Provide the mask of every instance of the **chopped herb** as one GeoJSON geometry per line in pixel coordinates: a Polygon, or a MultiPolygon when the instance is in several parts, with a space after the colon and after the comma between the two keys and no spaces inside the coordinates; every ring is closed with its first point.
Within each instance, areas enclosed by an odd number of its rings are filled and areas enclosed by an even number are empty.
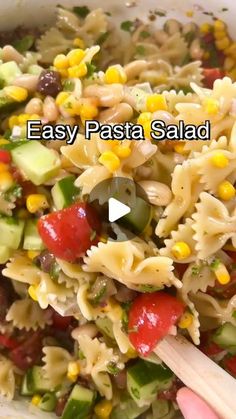
{"type": "Polygon", "coordinates": [[[23,141],[18,141],[6,144],[2,144],[0,147],[0,149],[11,151],[13,149],[19,146],[27,143],[29,141],[25,140],[21,140],[23,141]]]}
{"type": "Polygon", "coordinates": [[[138,45],[136,48],[136,54],[140,55],[141,56],[145,55],[145,49],[143,45],[138,45]]]}
{"type": "Polygon", "coordinates": [[[128,332],[128,324],[129,320],[128,315],[130,309],[131,303],[132,302],[126,302],[128,303],[123,303],[122,306],[123,313],[122,314],[122,327],[125,332],[128,332]]]}
{"type": "Polygon", "coordinates": [[[217,258],[215,259],[210,263],[210,267],[212,270],[216,270],[221,262],[220,259],[217,258]]]}
{"type": "Polygon", "coordinates": [[[18,220],[16,218],[10,217],[6,217],[5,219],[7,224],[12,225],[18,225],[18,220]]]}
{"type": "Polygon", "coordinates": [[[91,234],[90,235],[90,240],[93,241],[96,237],[97,233],[96,230],[92,230],[91,234]]]}
{"type": "Polygon", "coordinates": [[[204,15],[211,16],[213,17],[214,16],[213,12],[203,12],[204,15]]]}
{"type": "Polygon", "coordinates": [[[162,11],[157,11],[159,10],[155,11],[155,15],[162,17],[165,17],[166,16],[166,12],[162,11]]]}
{"type": "Polygon", "coordinates": [[[110,33],[109,31],[102,33],[97,40],[97,43],[100,45],[102,45],[107,39],[110,33]]]}
{"type": "Polygon", "coordinates": [[[120,371],[120,370],[117,366],[115,362],[111,362],[107,365],[107,369],[109,373],[113,375],[117,375],[120,371]]]}
{"type": "Polygon", "coordinates": [[[14,184],[6,193],[5,191],[4,198],[8,201],[10,201],[12,197],[16,198],[20,198],[22,197],[22,193],[23,189],[22,189],[21,185],[18,184],[14,184]]]}
{"type": "Polygon", "coordinates": [[[90,63],[86,63],[87,69],[87,76],[88,78],[93,76],[93,75],[96,70],[96,66],[90,63]]]}
{"type": "Polygon", "coordinates": [[[121,29],[128,32],[132,32],[134,28],[134,22],[130,21],[123,21],[120,26],[121,29]]]}
{"type": "Polygon", "coordinates": [[[192,93],[193,92],[190,86],[183,86],[185,87],[181,87],[179,91],[182,91],[185,95],[189,93],[192,93]]]}
{"type": "Polygon", "coordinates": [[[74,90],[75,86],[75,82],[72,80],[66,80],[63,85],[63,90],[68,92],[72,92],[74,90]]]}
{"type": "Polygon", "coordinates": [[[68,102],[63,106],[68,109],[72,109],[72,103],[70,102],[68,102]]]}
{"type": "Polygon", "coordinates": [[[228,8],[224,7],[220,10],[222,10],[222,12],[228,11],[228,8]]]}
{"type": "Polygon", "coordinates": [[[152,285],[146,284],[144,285],[139,285],[139,288],[140,292],[146,293],[150,293],[161,290],[162,289],[164,288],[162,287],[156,287],[152,285]]]}
{"type": "Polygon", "coordinates": [[[199,275],[201,268],[200,266],[195,265],[193,266],[192,266],[191,270],[191,274],[192,276],[196,276],[199,275]]]}
{"type": "Polygon", "coordinates": [[[73,12],[77,15],[82,18],[84,18],[90,13],[90,9],[86,6],[76,6],[74,7],[73,8],[73,12]]]}
{"type": "Polygon", "coordinates": [[[21,53],[23,53],[29,50],[33,45],[35,41],[35,37],[31,35],[28,35],[23,38],[19,40],[16,40],[13,44],[14,47],[21,53]]]}
{"type": "Polygon", "coordinates": [[[236,319],[236,310],[234,310],[232,314],[232,317],[236,319]]]}
{"type": "Polygon", "coordinates": [[[187,64],[191,61],[191,58],[189,53],[187,53],[184,58],[182,62],[181,63],[182,67],[183,66],[187,64]]]}
{"type": "Polygon", "coordinates": [[[131,389],[130,389],[133,395],[136,399],[140,399],[140,393],[138,389],[136,388],[131,387],[131,389]]]}
{"type": "Polygon", "coordinates": [[[147,31],[143,31],[140,33],[140,37],[146,39],[144,38],[148,38],[150,35],[151,34],[147,31]]]}
{"type": "Polygon", "coordinates": [[[51,267],[50,270],[49,275],[50,273],[50,277],[54,280],[57,280],[59,276],[60,271],[61,269],[57,262],[54,262],[51,267]]]}
{"type": "Polygon", "coordinates": [[[4,139],[10,139],[11,135],[11,129],[7,129],[4,133],[3,135],[4,139]]]}
{"type": "Polygon", "coordinates": [[[196,36],[195,31],[190,31],[186,33],[185,37],[184,37],[187,43],[190,44],[191,44],[193,40],[194,40],[196,36]]]}
{"type": "Polygon", "coordinates": [[[80,348],[78,351],[78,357],[80,360],[84,360],[85,358],[84,354],[80,348]]]}
{"type": "Polygon", "coordinates": [[[111,16],[113,15],[109,12],[105,12],[105,13],[107,16],[111,16]]]}
{"type": "Polygon", "coordinates": [[[4,80],[0,78],[0,89],[4,89],[3,88],[5,85],[5,81],[4,80]]]}

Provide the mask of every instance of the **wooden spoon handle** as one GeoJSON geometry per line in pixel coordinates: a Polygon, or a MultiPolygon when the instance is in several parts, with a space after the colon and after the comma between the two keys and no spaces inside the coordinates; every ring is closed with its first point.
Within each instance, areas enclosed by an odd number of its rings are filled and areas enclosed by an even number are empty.
{"type": "Polygon", "coordinates": [[[182,336],[172,337],[174,336],[168,336],[157,345],[154,351],[162,360],[175,374],[184,384],[195,392],[207,402],[222,419],[236,419],[236,380],[182,336]]]}

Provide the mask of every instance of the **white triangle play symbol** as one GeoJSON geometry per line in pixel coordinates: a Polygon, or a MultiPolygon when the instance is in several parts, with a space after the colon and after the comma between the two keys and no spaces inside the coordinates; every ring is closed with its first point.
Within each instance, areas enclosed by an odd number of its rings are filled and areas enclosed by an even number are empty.
{"type": "Polygon", "coordinates": [[[130,207],[124,204],[118,200],[114,198],[110,198],[108,201],[108,213],[109,221],[112,222],[113,222],[121,218],[131,212],[131,211],[130,207]]]}

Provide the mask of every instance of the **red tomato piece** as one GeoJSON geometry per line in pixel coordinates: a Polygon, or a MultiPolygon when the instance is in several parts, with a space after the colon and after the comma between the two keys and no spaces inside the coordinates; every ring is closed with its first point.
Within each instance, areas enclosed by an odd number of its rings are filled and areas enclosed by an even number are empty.
{"type": "Polygon", "coordinates": [[[16,340],[12,338],[5,335],[0,335],[0,346],[2,346],[8,349],[15,349],[19,344],[16,340]]]}
{"type": "Polygon", "coordinates": [[[225,358],[224,363],[225,368],[231,373],[231,374],[236,376],[236,355],[232,356],[228,358],[225,358]]]}
{"type": "Polygon", "coordinates": [[[64,317],[59,314],[58,313],[54,311],[52,317],[53,322],[53,326],[57,329],[62,330],[67,330],[67,329],[70,325],[73,318],[72,316],[68,316],[64,317]]]}
{"type": "Polygon", "coordinates": [[[37,363],[40,357],[42,349],[42,338],[43,336],[41,332],[35,332],[29,337],[10,352],[9,356],[15,365],[22,370],[26,370],[31,367],[37,363]]]}
{"type": "Polygon", "coordinates": [[[199,349],[206,355],[209,357],[211,357],[218,354],[223,351],[217,344],[213,342],[210,342],[206,344],[201,346],[200,347],[199,349]]]}
{"type": "Polygon", "coordinates": [[[143,356],[147,356],[161,339],[168,334],[171,326],[175,325],[178,320],[184,312],[184,304],[175,297],[161,291],[149,294],[141,294],[134,300],[129,313],[129,321],[128,326],[130,331],[129,334],[129,339],[137,351],[143,356]]]}
{"type": "Polygon", "coordinates": [[[71,206],[62,210],[42,216],[39,220],[38,225],[38,231],[46,247],[57,257],[69,262],[73,262],[89,249],[94,244],[98,243],[98,236],[101,230],[101,223],[96,211],[92,207],[85,203],[76,203],[71,206]]]}
{"type": "Polygon", "coordinates": [[[204,77],[203,81],[204,87],[212,89],[210,88],[212,88],[215,81],[215,80],[220,79],[222,79],[225,75],[224,71],[218,68],[204,68],[203,71],[203,75],[204,77]]]}
{"type": "Polygon", "coordinates": [[[231,259],[232,259],[233,263],[236,263],[236,251],[228,251],[226,252],[231,259]]]}
{"type": "Polygon", "coordinates": [[[0,150],[0,162],[2,163],[9,164],[11,161],[11,153],[9,151],[5,150],[0,150]]]}

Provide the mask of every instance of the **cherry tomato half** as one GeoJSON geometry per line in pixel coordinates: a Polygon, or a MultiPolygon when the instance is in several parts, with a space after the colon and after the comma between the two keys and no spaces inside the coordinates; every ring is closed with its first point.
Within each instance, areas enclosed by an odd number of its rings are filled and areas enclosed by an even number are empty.
{"type": "Polygon", "coordinates": [[[9,164],[11,161],[11,153],[9,151],[5,150],[0,150],[0,162],[2,163],[9,164]]]}
{"type": "Polygon", "coordinates": [[[85,203],[76,203],[71,206],[62,210],[45,215],[40,218],[38,224],[38,231],[46,247],[57,257],[69,262],[73,262],[89,249],[94,244],[98,243],[98,236],[101,230],[101,223],[96,211],[92,207],[85,203]]]}
{"type": "Polygon", "coordinates": [[[220,79],[222,79],[225,75],[224,71],[218,68],[204,68],[203,70],[203,74],[204,78],[203,81],[204,87],[212,89],[214,84],[215,80],[220,79]]]}
{"type": "Polygon", "coordinates": [[[142,356],[146,356],[153,350],[156,345],[163,337],[167,335],[170,329],[177,321],[183,313],[184,309],[184,304],[175,297],[161,291],[149,294],[141,294],[134,300],[129,313],[129,321],[128,325],[129,329],[129,338],[134,347],[142,356]]]}
{"type": "Polygon", "coordinates": [[[0,335],[0,346],[2,346],[8,349],[15,349],[19,344],[16,340],[12,338],[5,335],[0,335]]]}
{"type": "Polygon", "coordinates": [[[35,332],[21,343],[14,349],[10,352],[9,356],[15,365],[22,370],[26,370],[31,367],[37,363],[40,357],[42,349],[42,338],[43,336],[41,332],[35,332]]]}

